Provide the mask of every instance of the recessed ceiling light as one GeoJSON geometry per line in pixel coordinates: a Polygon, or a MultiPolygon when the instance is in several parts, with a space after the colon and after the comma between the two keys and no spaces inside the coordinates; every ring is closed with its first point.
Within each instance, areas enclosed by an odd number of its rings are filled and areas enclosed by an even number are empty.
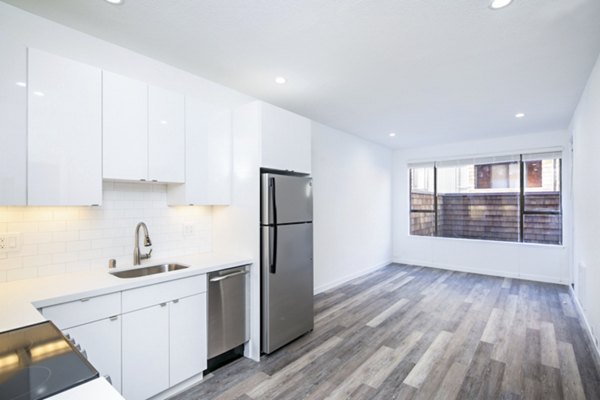
{"type": "Polygon", "coordinates": [[[286,79],[283,77],[279,76],[275,78],[275,81],[276,83],[282,85],[280,84],[284,84],[286,83],[286,79]]]}
{"type": "Polygon", "coordinates": [[[389,133],[390,138],[391,137],[395,137],[396,135],[396,133],[392,132],[393,133],[389,133]]]}
{"type": "Polygon", "coordinates": [[[33,94],[37,96],[42,97],[45,95],[43,92],[39,91],[34,91],[33,94]]]}
{"type": "Polygon", "coordinates": [[[17,84],[16,85],[20,87],[25,87],[28,85],[25,82],[19,81],[15,83],[17,84]]]}
{"type": "Polygon", "coordinates": [[[166,120],[160,120],[160,123],[164,125],[168,124],[168,121],[166,120]]]}
{"type": "Polygon", "coordinates": [[[123,3],[125,1],[123,0],[104,0],[107,2],[114,5],[119,5],[123,3]]]}
{"type": "Polygon", "coordinates": [[[495,10],[500,9],[506,7],[512,3],[512,0],[492,0],[489,6],[490,8],[495,10]]]}
{"type": "Polygon", "coordinates": [[[525,117],[525,114],[523,113],[519,113],[515,114],[516,119],[517,118],[521,118],[525,117]]]}

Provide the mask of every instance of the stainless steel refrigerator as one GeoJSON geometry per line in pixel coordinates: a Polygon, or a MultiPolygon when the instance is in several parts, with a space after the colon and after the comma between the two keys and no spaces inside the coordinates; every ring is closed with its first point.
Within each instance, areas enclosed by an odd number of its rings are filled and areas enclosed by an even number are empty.
{"type": "Polygon", "coordinates": [[[309,176],[287,175],[271,173],[261,173],[261,219],[260,223],[261,235],[261,340],[262,353],[271,353],[286,344],[313,329],[313,265],[312,180],[309,176]]]}

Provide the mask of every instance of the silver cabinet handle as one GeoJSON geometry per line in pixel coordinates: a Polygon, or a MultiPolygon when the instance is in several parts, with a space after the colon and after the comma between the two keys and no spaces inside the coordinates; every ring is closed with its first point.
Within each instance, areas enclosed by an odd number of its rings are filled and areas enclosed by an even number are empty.
{"type": "Polygon", "coordinates": [[[162,307],[164,307],[168,304],[166,303],[161,303],[160,306],[162,307]]]}
{"type": "Polygon", "coordinates": [[[108,318],[110,319],[108,320],[112,321],[116,321],[118,318],[118,316],[112,316],[108,318]]]}
{"type": "Polygon", "coordinates": [[[179,302],[179,299],[175,299],[177,300],[173,300],[173,304],[174,302],[175,304],[179,302]]]}
{"type": "Polygon", "coordinates": [[[82,302],[86,302],[90,300],[90,298],[83,298],[79,300],[82,302]]]}
{"type": "Polygon", "coordinates": [[[243,270],[245,271],[240,271],[232,273],[227,275],[215,277],[210,279],[210,282],[218,282],[226,279],[231,277],[248,274],[249,272],[249,270],[243,270]]]}

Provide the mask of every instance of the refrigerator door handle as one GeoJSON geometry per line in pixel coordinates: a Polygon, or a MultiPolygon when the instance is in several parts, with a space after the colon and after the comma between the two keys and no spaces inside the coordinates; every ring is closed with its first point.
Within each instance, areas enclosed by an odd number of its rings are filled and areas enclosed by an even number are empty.
{"type": "Polygon", "coordinates": [[[277,223],[277,214],[276,191],[275,178],[271,177],[270,180],[270,189],[272,200],[273,224],[273,237],[272,250],[272,254],[270,266],[270,273],[274,274],[276,273],[277,255],[278,228],[277,223]]]}

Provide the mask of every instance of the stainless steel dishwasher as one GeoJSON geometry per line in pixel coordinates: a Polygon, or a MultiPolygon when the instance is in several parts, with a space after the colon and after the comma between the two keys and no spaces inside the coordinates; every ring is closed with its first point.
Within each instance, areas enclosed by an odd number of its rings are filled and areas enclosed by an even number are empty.
{"type": "Polygon", "coordinates": [[[210,368],[210,360],[226,353],[243,348],[243,344],[249,340],[249,333],[247,311],[247,302],[249,265],[237,267],[208,273],[208,355],[210,368]]]}

